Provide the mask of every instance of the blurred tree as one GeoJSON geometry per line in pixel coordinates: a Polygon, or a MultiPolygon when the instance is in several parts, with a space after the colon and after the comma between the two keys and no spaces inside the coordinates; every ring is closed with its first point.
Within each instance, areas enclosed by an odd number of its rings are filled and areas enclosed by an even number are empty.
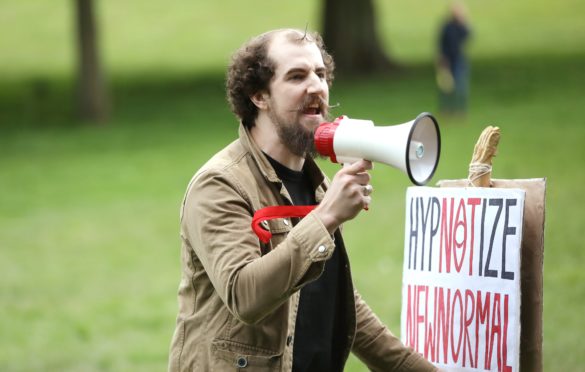
{"type": "Polygon", "coordinates": [[[360,74],[390,70],[397,66],[384,51],[380,44],[376,29],[375,14],[373,0],[323,0],[323,37],[328,50],[333,54],[337,69],[342,72],[353,74],[360,74]]]}
{"type": "Polygon", "coordinates": [[[96,122],[106,122],[109,116],[109,103],[103,74],[100,62],[96,26],[94,7],[94,0],[75,0],[78,43],[78,67],[77,98],[78,112],[81,119],[96,122]]]}

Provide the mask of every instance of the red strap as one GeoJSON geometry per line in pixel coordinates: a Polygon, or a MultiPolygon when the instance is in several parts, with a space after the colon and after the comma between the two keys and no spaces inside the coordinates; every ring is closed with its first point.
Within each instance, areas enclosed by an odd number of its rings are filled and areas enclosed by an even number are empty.
{"type": "Polygon", "coordinates": [[[259,225],[266,220],[278,218],[297,217],[304,217],[314,209],[317,205],[306,205],[304,206],[272,206],[263,208],[255,212],[252,221],[252,228],[262,243],[268,243],[272,236],[271,232],[264,229],[259,225]]]}

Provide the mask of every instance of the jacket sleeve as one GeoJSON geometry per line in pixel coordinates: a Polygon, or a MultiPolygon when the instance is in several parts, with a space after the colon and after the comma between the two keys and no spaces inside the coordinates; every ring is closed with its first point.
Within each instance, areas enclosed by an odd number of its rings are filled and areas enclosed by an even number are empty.
{"type": "Polygon", "coordinates": [[[196,176],[189,187],[183,207],[181,221],[182,237],[196,254],[214,287],[225,304],[234,315],[243,322],[250,324],[258,322],[288,299],[293,293],[309,282],[316,279],[323,271],[325,262],[333,253],[334,241],[322,223],[314,213],[310,213],[290,231],[284,241],[266,255],[261,255],[259,240],[251,229],[253,209],[249,197],[236,180],[228,174],[217,171],[207,171],[196,176]]]}
{"type": "Polygon", "coordinates": [[[357,291],[355,291],[356,315],[356,335],[354,343],[352,347],[352,352],[373,371],[429,371],[437,371],[436,367],[415,351],[407,347],[395,336],[390,331],[379,319],[361,297],[357,291]]]}

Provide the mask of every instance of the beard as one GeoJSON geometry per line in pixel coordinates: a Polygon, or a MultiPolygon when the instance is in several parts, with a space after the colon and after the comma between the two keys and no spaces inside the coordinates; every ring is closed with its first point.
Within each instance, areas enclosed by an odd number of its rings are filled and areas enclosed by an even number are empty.
{"type": "Polygon", "coordinates": [[[297,120],[293,122],[288,122],[277,114],[272,111],[269,116],[276,127],[277,133],[281,141],[288,149],[291,152],[295,155],[302,157],[309,157],[314,158],[317,154],[314,143],[314,130],[307,128],[297,120]]]}
{"type": "MultiPolygon", "coordinates": [[[[291,111],[295,114],[294,119],[288,119],[278,114],[274,105],[268,113],[269,117],[276,127],[277,133],[281,141],[287,148],[293,154],[301,157],[314,158],[319,155],[315,147],[314,140],[314,135],[319,123],[310,128],[301,123],[301,118],[305,109],[315,99],[308,97],[298,109],[291,111]]],[[[328,105],[323,101],[320,105],[320,111],[324,121],[328,119],[328,105]]]]}

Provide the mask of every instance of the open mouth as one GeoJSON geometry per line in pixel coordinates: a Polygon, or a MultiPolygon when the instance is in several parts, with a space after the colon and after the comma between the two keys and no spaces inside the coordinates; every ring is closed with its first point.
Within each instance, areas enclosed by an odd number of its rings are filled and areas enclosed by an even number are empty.
{"type": "Polygon", "coordinates": [[[320,105],[317,103],[313,104],[311,104],[304,108],[303,113],[303,114],[308,115],[320,115],[322,112],[320,105]]]}

